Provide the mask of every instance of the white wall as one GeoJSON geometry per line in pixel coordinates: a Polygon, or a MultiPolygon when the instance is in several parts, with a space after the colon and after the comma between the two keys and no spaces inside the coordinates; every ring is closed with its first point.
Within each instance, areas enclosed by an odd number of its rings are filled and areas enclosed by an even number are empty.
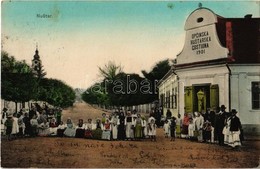
{"type": "Polygon", "coordinates": [[[230,67],[232,72],[231,81],[231,107],[237,110],[242,123],[243,124],[260,124],[260,110],[253,110],[252,108],[252,104],[251,99],[252,101],[251,88],[251,82],[256,81],[260,81],[260,64],[258,65],[231,65],[230,67]]]}
{"type": "Polygon", "coordinates": [[[182,116],[184,113],[184,97],[185,95],[184,90],[184,86],[189,86],[201,84],[218,84],[219,88],[219,103],[220,105],[224,104],[227,107],[229,107],[229,88],[228,84],[229,78],[229,73],[227,68],[224,63],[223,65],[207,66],[199,67],[183,69],[180,69],[176,71],[180,79],[179,80],[179,88],[180,86],[179,92],[180,112],[182,116]]]}
{"type": "MultiPolygon", "coordinates": [[[[178,87],[177,76],[173,73],[168,77],[158,86],[159,88],[159,98],[160,100],[160,95],[163,94],[164,94],[165,97],[166,95],[166,94],[169,90],[171,96],[173,93],[172,94],[172,89],[177,87],[177,89],[178,91],[178,87]]],[[[177,117],[178,111],[178,95],[179,95],[177,91],[177,109],[176,107],[176,109],[172,108],[169,108],[163,107],[163,112],[165,117],[166,116],[166,112],[168,108],[172,113],[173,116],[177,117]]]]}

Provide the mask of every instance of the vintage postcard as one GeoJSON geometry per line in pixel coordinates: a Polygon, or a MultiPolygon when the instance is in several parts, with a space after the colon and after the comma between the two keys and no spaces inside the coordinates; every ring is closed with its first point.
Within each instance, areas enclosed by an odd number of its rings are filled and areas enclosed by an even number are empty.
{"type": "Polygon", "coordinates": [[[260,35],[260,1],[84,1],[44,1],[35,1],[1,0],[1,167],[6,168],[254,168],[259,167],[260,157],[260,35]]]}

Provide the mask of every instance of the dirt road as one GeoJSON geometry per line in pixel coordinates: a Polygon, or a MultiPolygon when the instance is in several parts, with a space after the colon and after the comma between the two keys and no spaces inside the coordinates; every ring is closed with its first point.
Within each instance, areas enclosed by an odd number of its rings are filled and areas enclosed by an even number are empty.
{"type": "MultiPolygon", "coordinates": [[[[260,141],[247,141],[240,151],[236,151],[232,150],[228,147],[219,147],[218,145],[192,142],[188,140],[178,139],[172,143],[169,139],[164,138],[162,129],[158,129],[157,142],[153,142],[149,140],[137,141],[109,141],[69,138],[43,137],[18,139],[13,141],[2,140],[1,148],[1,166],[10,168],[17,167],[33,167],[56,168],[60,167],[67,168],[73,167],[90,168],[161,168],[213,168],[250,168],[259,166],[259,159],[260,155],[259,151],[260,141]]],[[[98,117],[102,114],[102,110],[97,110],[88,105],[80,104],[73,108],[64,111],[64,119],[70,116],[71,118],[76,120],[80,117],[84,119],[88,117],[98,117]]]]}

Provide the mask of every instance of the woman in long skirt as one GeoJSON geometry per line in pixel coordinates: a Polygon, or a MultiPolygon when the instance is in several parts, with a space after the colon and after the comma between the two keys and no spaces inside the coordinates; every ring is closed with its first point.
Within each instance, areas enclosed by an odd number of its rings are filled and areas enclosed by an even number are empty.
{"type": "MultiPolygon", "coordinates": [[[[166,138],[168,138],[169,137],[171,133],[170,129],[172,129],[170,127],[171,123],[169,118],[169,122],[168,119],[166,119],[163,126],[165,137],[166,138]]],[[[175,133],[175,128],[174,131],[175,133]]]]}
{"type": "Polygon", "coordinates": [[[223,129],[222,133],[224,136],[224,144],[229,145],[233,142],[232,141],[230,129],[231,117],[228,117],[226,120],[225,125],[223,129]]]}
{"type": "Polygon", "coordinates": [[[125,132],[125,117],[123,112],[120,112],[119,118],[118,133],[118,140],[125,140],[126,135],[125,132]]]}
{"type": "Polygon", "coordinates": [[[143,137],[142,127],[143,125],[143,121],[140,114],[137,114],[137,117],[134,122],[135,136],[136,139],[139,140],[143,137]]]}
{"type": "Polygon", "coordinates": [[[112,136],[113,140],[117,140],[118,136],[118,126],[120,123],[116,113],[112,116],[111,121],[112,125],[111,123],[112,127],[112,136]]]}
{"type": "Polygon", "coordinates": [[[13,116],[13,121],[12,134],[14,137],[15,138],[16,138],[18,133],[19,133],[19,128],[17,114],[18,113],[14,113],[13,116]]]}
{"type": "Polygon", "coordinates": [[[176,119],[176,137],[179,138],[181,137],[181,131],[182,121],[181,116],[179,113],[178,116],[176,119]]]}
{"type": "Polygon", "coordinates": [[[78,138],[84,138],[85,132],[85,127],[83,121],[83,119],[79,119],[78,125],[76,127],[76,132],[75,137],[78,138]]]}
{"type": "Polygon", "coordinates": [[[148,135],[147,122],[144,116],[142,118],[143,122],[142,126],[143,130],[143,138],[146,138],[148,135]]]}
{"type": "Polygon", "coordinates": [[[133,127],[133,122],[134,124],[133,119],[133,117],[132,117],[130,112],[128,112],[126,117],[125,120],[125,126],[126,138],[127,140],[132,139],[134,138],[133,127]]]}
{"type": "Polygon", "coordinates": [[[173,116],[170,122],[170,130],[171,134],[170,132],[171,137],[171,141],[175,141],[175,136],[176,122],[176,118],[174,117],[173,116]]]}
{"type": "Polygon", "coordinates": [[[184,116],[182,125],[181,138],[188,138],[188,131],[189,121],[189,117],[187,113],[185,113],[184,116]]]}
{"type": "Polygon", "coordinates": [[[57,136],[59,137],[63,137],[63,134],[66,128],[66,125],[62,122],[64,121],[60,121],[60,123],[58,127],[57,128],[57,136]]]}
{"type": "Polygon", "coordinates": [[[102,131],[103,129],[102,134],[102,139],[107,140],[111,140],[111,124],[108,118],[106,121],[102,126],[102,131]]]}
{"type": "Polygon", "coordinates": [[[156,127],[157,127],[155,123],[155,120],[153,119],[151,119],[150,123],[148,125],[148,135],[150,136],[151,140],[152,141],[156,141],[156,127]]]}
{"type": "Polygon", "coordinates": [[[49,124],[46,119],[43,123],[39,124],[38,129],[38,135],[41,136],[48,136],[50,133],[49,124]]]}
{"type": "Polygon", "coordinates": [[[85,138],[93,138],[92,132],[93,128],[92,119],[88,119],[88,121],[86,125],[85,126],[85,138]]]}
{"type": "Polygon", "coordinates": [[[56,119],[53,117],[50,122],[49,125],[50,129],[49,127],[50,131],[50,135],[52,136],[56,136],[57,135],[57,131],[58,127],[57,129],[58,126],[56,122],[56,119]]]}
{"type": "Polygon", "coordinates": [[[240,130],[242,129],[242,126],[239,118],[236,116],[237,112],[235,109],[232,109],[231,114],[232,115],[231,120],[230,127],[231,137],[230,135],[232,142],[230,144],[233,148],[237,148],[241,146],[240,134],[241,134],[240,130]]]}
{"type": "Polygon", "coordinates": [[[64,136],[71,137],[75,137],[76,131],[73,124],[71,119],[69,118],[68,117],[66,125],[67,127],[65,131],[64,132],[64,136]]]}

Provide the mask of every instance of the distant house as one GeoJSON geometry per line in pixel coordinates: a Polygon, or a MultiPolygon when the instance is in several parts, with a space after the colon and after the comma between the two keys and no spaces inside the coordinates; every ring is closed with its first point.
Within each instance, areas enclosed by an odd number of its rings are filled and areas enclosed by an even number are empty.
{"type": "Polygon", "coordinates": [[[176,62],[172,70],[168,72],[159,84],[159,98],[161,103],[164,107],[164,109],[171,108],[175,116],[179,113],[183,116],[184,112],[191,113],[196,111],[205,112],[207,108],[215,109],[219,106],[223,104],[227,107],[227,112],[232,109],[236,109],[246,132],[260,135],[260,43],[260,18],[252,18],[252,15],[246,15],[245,18],[225,18],[217,15],[209,9],[205,8],[198,8],[189,15],[186,21],[184,28],[186,32],[185,43],[182,51],[177,55],[176,62]],[[174,102],[178,103],[174,110],[174,102]]]}

